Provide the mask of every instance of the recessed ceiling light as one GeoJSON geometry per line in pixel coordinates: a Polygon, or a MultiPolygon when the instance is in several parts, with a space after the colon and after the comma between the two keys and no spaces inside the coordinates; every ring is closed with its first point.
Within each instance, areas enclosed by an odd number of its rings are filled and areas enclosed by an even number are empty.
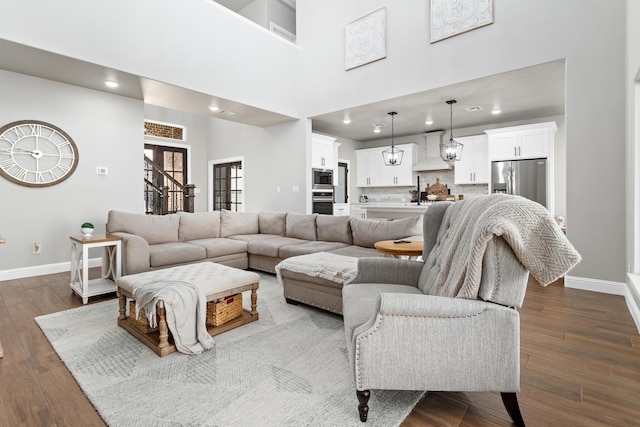
{"type": "Polygon", "coordinates": [[[374,129],[373,132],[376,133],[380,133],[383,126],[386,126],[382,123],[377,123],[373,125],[374,129]]]}
{"type": "Polygon", "coordinates": [[[216,112],[220,110],[220,108],[218,106],[212,105],[208,107],[210,108],[209,109],[214,112],[216,112]]]}
{"type": "Polygon", "coordinates": [[[349,124],[351,123],[351,119],[347,117],[347,119],[346,117],[343,121],[344,124],[349,124]]]}
{"type": "Polygon", "coordinates": [[[105,81],[105,85],[110,88],[117,88],[119,85],[120,84],[114,81],[108,80],[109,81],[105,81]]]}
{"type": "Polygon", "coordinates": [[[471,112],[478,111],[482,110],[482,107],[478,106],[471,106],[466,108],[466,111],[471,112]]]}
{"type": "Polygon", "coordinates": [[[491,113],[494,115],[497,115],[501,113],[501,110],[497,108],[495,109],[493,109],[491,113]]]}
{"type": "Polygon", "coordinates": [[[434,123],[433,120],[429,119],[425,121],[425,124],[429,126],[433,124],[434,123]]]}

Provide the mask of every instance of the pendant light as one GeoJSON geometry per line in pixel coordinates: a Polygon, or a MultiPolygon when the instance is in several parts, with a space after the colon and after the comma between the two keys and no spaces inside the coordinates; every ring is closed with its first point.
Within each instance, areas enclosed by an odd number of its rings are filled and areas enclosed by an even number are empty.
{"type": "Polygon", "coordinates": [[[454,100],[449,100],[445,102],[450,105],[450,137],[448,141],[442,141],[440,144],[440,155],[443,160],[449,162],[460,161],[463,148],[463,144],[458,142],[454,140],[452,130],[452,105],[458,101],[454,100]]]}
{"type": "Polygon", "coordinates": [[[386,166],[397,166],[401,165],[402,160],[404,151],[394,147],[394,117],[399,113],[395,112],[390,112],[387,114],[391,115],[392,124],[391,135],[391,147],[387,149],[382,152],[384,162],[386,166]]]}

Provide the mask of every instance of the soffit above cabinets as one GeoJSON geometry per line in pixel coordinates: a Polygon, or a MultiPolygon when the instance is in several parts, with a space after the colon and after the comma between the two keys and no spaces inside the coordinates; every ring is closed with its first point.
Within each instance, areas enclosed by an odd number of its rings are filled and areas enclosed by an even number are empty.
{"type": "Polygon", "coordinates": [[[450,110],[445,100],[456,98],[457,102],[452,111],[454,135],[457,129],[561,115],[565,113],[565,60],[558,60],[521,69],[489,76],[452,85],[349,108],[312,117],[313,131],[362,142],[389,138],[391,131],[388,111],[395,111],[399,113],[395,118],[395,136],[400,137],[441,130],[450,131],[450,110]],[[374,134],[372,125],[376,123],[384,123],[381,133],[374,134]],[[501,109],[500,115],[493,115],[492,111],[496,106],[501,109]],[[424,124],[427,119],[433,119],[433,125],[424,124]],[[350,120],[349,125],[343,122],[347,115],[350,120]],[[468,107],[480,107],[480,110],[473,108],[467,112],[468,107]]]}

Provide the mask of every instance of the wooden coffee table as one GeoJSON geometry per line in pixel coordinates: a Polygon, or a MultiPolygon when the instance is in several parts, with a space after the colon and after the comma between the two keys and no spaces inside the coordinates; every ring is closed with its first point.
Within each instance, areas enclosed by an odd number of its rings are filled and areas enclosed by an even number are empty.
{"type": "Polygon", "coordinates": [[[391,240],[377,241],[373,246],[379,251],[391,255],[398,258],[404,256],[414,259],[422,255],[423,247],[423,241],[408,241],[408,243],[394,243],[397,241],[391,240]]]}
{"type": "Polygon", "coordinates": [[[243,310],[242,315],[219,326],[208,326],[208,333],[213,336],[257,320],[259,316],[257,309],[257,292],[260,276],[256,273],[238,269],[211,262],[202,262],[140,273],[121,277],[117,279],[119,298],[119,308],[118,325],[126,330],[152,349],[158,356],[163,357],[177,350],[170,334],[166,320],[166,312],[163,302],[159,301],[157,305],[158,329],[150,332],[141,330],[135,318],[135,313],[126,313],[127,299],[135,299],[132,292],[135,286],[144,283],[161,280],[177,280],[186,281],[195,285],[202,289],[208,301],[213,301],[247,291],[251,291],[251,310],[243,310]]]}

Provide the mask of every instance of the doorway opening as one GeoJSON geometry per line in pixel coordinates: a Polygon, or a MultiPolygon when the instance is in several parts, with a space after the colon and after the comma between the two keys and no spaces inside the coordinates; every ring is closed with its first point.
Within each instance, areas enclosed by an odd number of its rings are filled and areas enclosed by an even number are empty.
{"type": "Polygon", "coordinates": [[[349,166],[347,162],[338,161],[338,171],[334,193],[334,203],[349,203],[348,178],[349,170],[349,166]]]}
{"type": "Polygon", "coordinates": [[[188,147],[167,146],[145,143],[144,150],[144,188],[145,214],[160,214],[173,213],[185,210],[184,201],[184,189],[188,182],[188,147]]]}

